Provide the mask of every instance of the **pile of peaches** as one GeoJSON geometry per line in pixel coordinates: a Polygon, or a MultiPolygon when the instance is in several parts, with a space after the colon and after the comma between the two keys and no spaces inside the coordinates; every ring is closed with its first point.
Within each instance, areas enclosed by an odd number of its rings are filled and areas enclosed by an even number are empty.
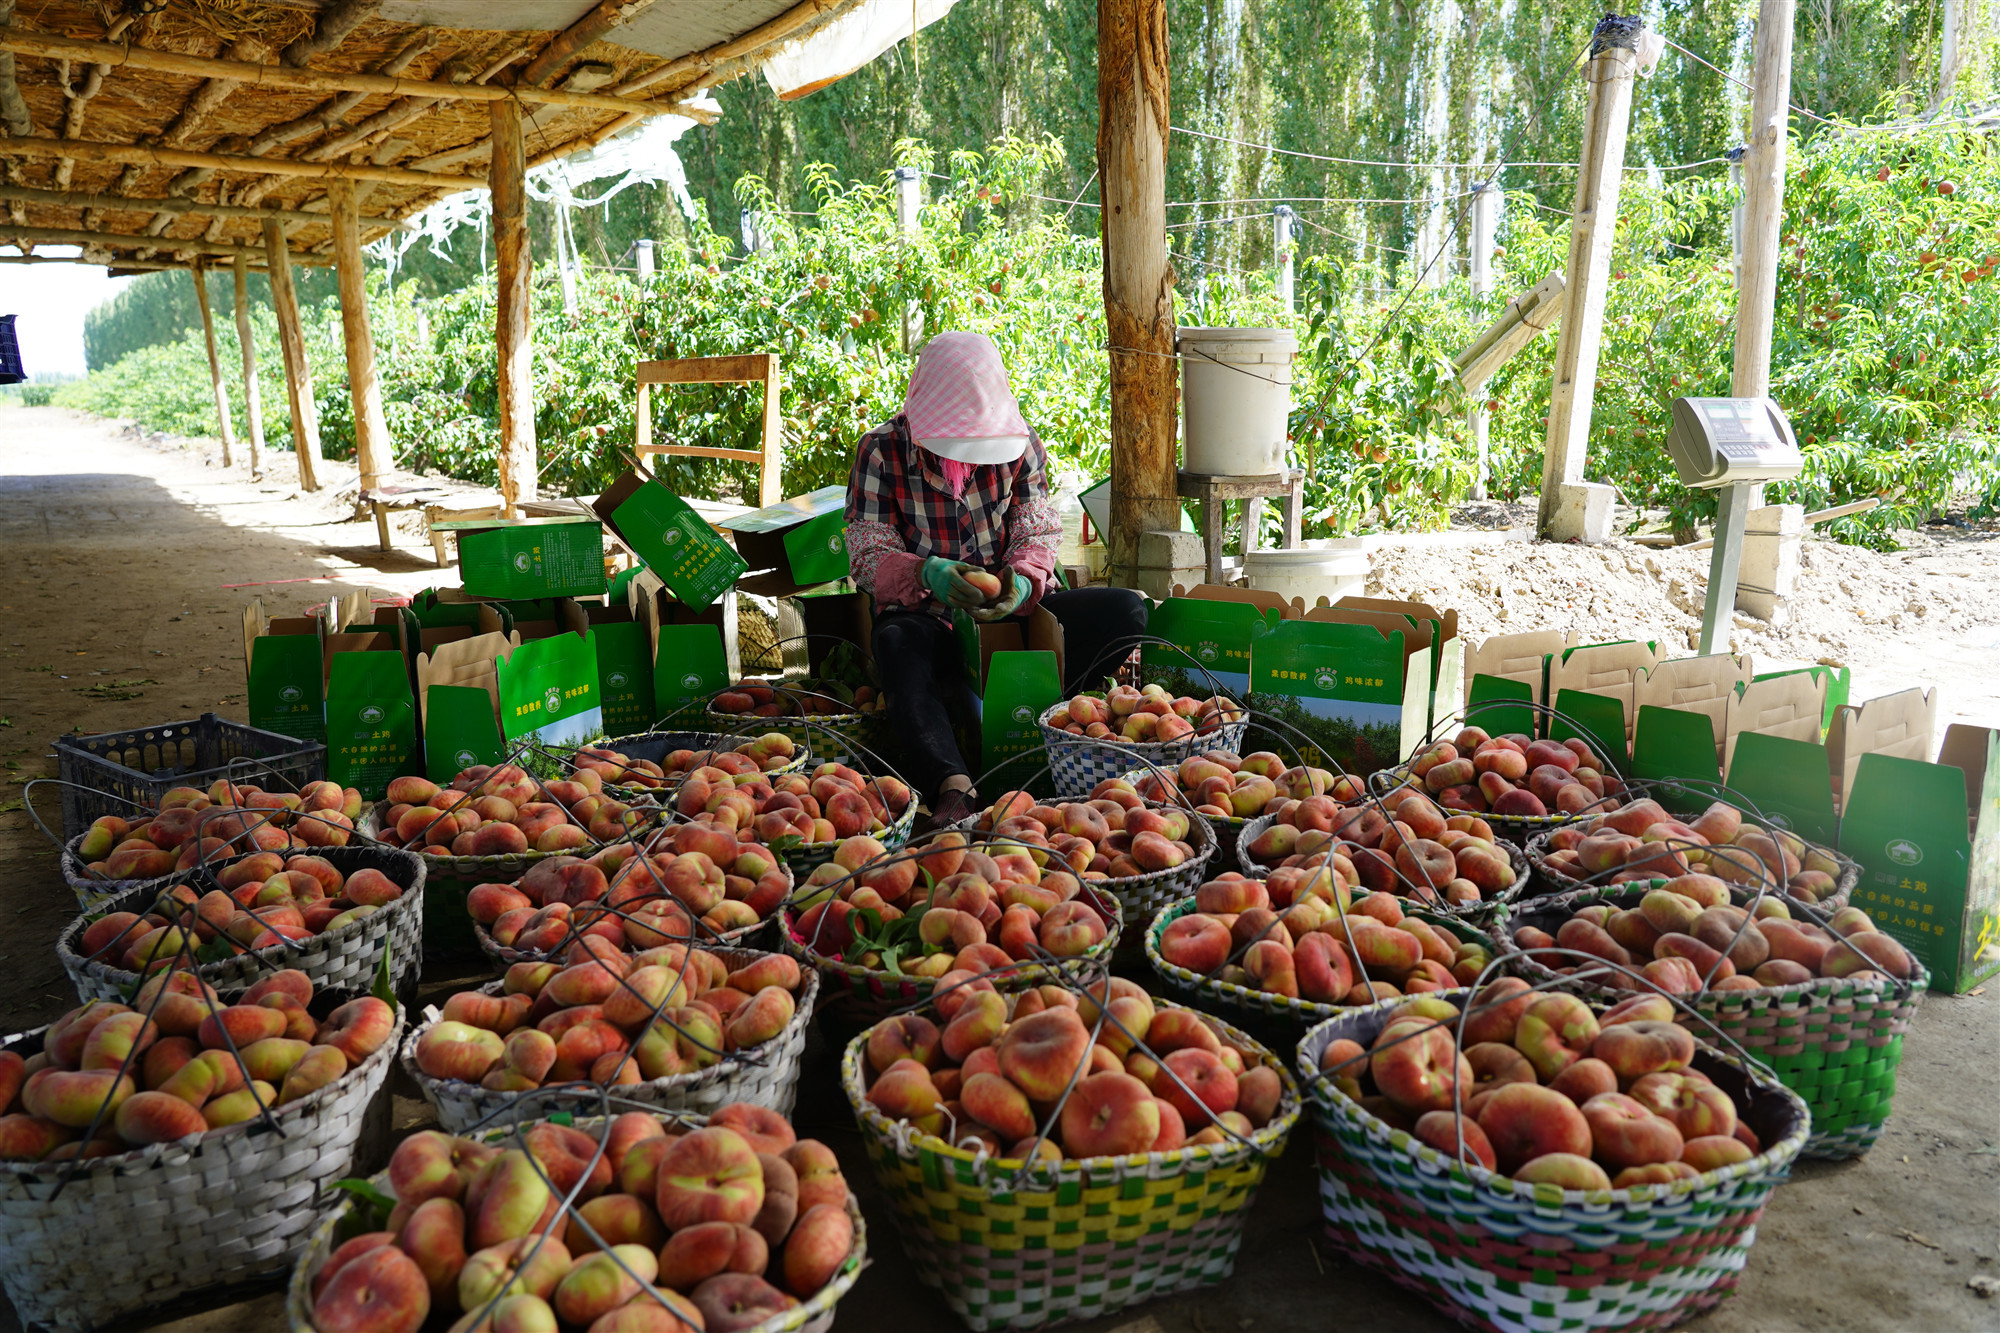
{"type": "Polygon", "coordinates": [[[803,976],[795,959],[770,953],[734,970],[714,952],[670,942],[631,956],[595,936],[572,942],[562,961],[515,962],[495,987],[451,995],[437,1020],[418,1033],[409,1052],[418,1069],[435,1080],[472,1083],[494,1092],[525,1092],[548,1084],[584,1081],[616,1087],[698,1071],[780,1035],[795,1016],[803,976]]]}
{"type": "Polygon", "coordinates": [[[1240,1045],[1207,1016],[1176,1006],[1158,1007],[1142,988],[1122,978],[1107,978],[1084,993],[1048,984],[1011,998],[974,986],[939,992],[934,1019],[915,1013],[885,1020],[865,1034],[866,1101],[883,1115],[950,1144],[1008,1160],[1065,1160],[1173,1151],[1187,1145],[1222,1144],[1248,1137],[1276,1117],[1285,1090],[1283,1077],[1252,1047],[1240,1045]],[[1113,1021],[1098,1023],[1100,1005],[1113,1021]]]}
{"type": "Polygon", "coordinates": [[[1601,807],[1605,798],[1621,795],[1625,786],[1581,740],[1535,740],[1520,732],[1493,737],[1480,728],[1468,726],[1448,742],[1437,742],[1409,764],[1409,782],[1430,794],[1446,809],[1516,818],[1578,813],[1601,807]]]}
{"type": "Polygon", "coordinates": [[[1832,854],[1782,829],[1767,829],[1746,820],[1742,811],[1725,802],[1715,802],[1691,822],[1683,823],[1652,799],[1638,799],[1590,820],[1549,832],[1541,862],[1544,869],[1567,878],[1598,884],[1672,879],[1696,870],[1752,890],[1765,886],[1811,905],[1836,896],[1840,866],[1832,854]]]}
{"type": "Polygon", "coordinates": [[[1227,750],[1211,750],[1183,760],[1173,769],[1129,774],[1143,800],[1160,803],[1185,804],[1206,817],[1225,819],[1250,819],[1272,811],[1288,800],[1329,792],[1337,779],[1330,771],[1308,766],[1287,766],[1279,756],[1266,750],[1241,757],[1227,750]]]}
{"type": "Polygon", "coordinates": [[[381,871],[366,867],[345,875],[323,856],[297,854],[288,858],[262,850],[237,860],[214,873],[218,887],[203,893],[184,883],[161,893],[146,912],[112,911],[87,924],[74,948],[84,957],[140,974],[167,967],[194,965],[193,952],[223,936],[242,949],[259,949],[288,940],[305,940],[364,919],[401,899],[405,890],[381,871]]]}
{"type": "Polygon", "coordinates": [[[1501,978],[1480,991],[1467,1012],[1460,1049],[1459,1007],[1439,996],[1417,997],[1396,1008],[1368,1049],[1349,1038],[1334,1039],[1321,1054],[1320,1068],[1338,1090],[1381,1119],[1455,1160],[1461,1140],[1469,1160],[1519,1181],[1584,1191],[1667,1184],[1751,1159],[1760,1149],[1758,1136],[1740,1120],[1731,1097],[1691,1065],[1697,1051],[1692,1035],[1673,1023],[1674,1007],[1663,995],[1637,996],[1599,1015],[1575,995],[1535,992],[1517,978],[1501,978]]]}
{"type": "Polygon", "coordinates": [[[643,837],[643,842],[615,844],[586,859],[558,855],[538,862],[514,884],[492,883],[475,886],[467,895],[467,910],[499,945],[529,953],[543,953],[562,948],[581,935],[596,936],[619,946],[644,949],[702,934],[710,938],[757,925],[775,911],[792,889],[792,879],[775,852],[714,823],[666,825],[643,837]]]}
{"type": "Polygon", "coordinates": [[[101,816],[92,823],[77,846],[78,855],[92,875],[111,880],[148,880],[249,851],[340,846],[348,842],[365,805],[359,791],[326,781],[310,782],[297,793],[264,791],[257,787],[218,779],[207,789],[177,786],[163,793],[158,809],[148,817],[101,816]]]}
{"type": "Polygon", "coordinates": [[[581,1129],[540,1120],[520,1137],[485,1143],[426,1130],[403,1140],[390,1160],[386,1181],[396,1204],[384,1228],[348,1239],[311,1277],[312,1320],[316,1333],[418,1333],[432,1313],[466,1312],[453,1328],[503,1333],[735,1333],[782,1314],[817,1294],[845,1266],[854,1242],[847,1187],[831,1148],[798,1136],[777,1112],[737,1102],[720,1108],[699,1128],[639,1111],[618,1115],[605,1128],[604,1141],[581,1129]],[[561,1201],[576,1189],[572,1211],[561,1201]]]}
{"type": "Polygon", "coordinates": [[[188,972],[159,973],[140,986],[130,1006],[96,999],[66,1013],[45,1031],[40,1052],[25,1059],[13,1049],[0,1053],[0,1160],[20,1162],[105,1157],[242,1123],[331,1085],[389,1041],[397,1022],[389,1005],[372,995],[349,1001],[319,1022],[308,1011],[314,988],[305,973],[289,969],[262,979],[228,1005],[206,984],[188,972]]]}
{"type": "Polygon", "coordinates": [[[1772,896],[1758,899],[1754,912],[1732,904],[1728,886],[1713,876],[1687,873],[1649,891],[1631,908],[1601,902],[1574,911],[1550,933],[1531,924],[1516,928],[1510,938],[1530,959],[1556,972],[1571,973],[1595,966],[1586,958],[1545,950],[1571,950],[1633,970],[1639,979],[1620,973],[1600,978],[1601,985],[1622,990],[1649,986],[1673,995],[1750,990],[1830,978],[1857,981],[1907,981],[1915,970],[1909,954],[1897,940],[1877,930],[1866,912],[1852,905],[1839,910],[1822,926],[1811,920],[1793,918],[1785,902],[1772,896]]]}
{"type": "Polygon", "coordinates": [[[1022,791],[1005,792],[971,823],[972,832],[1026,843],[1038,851],[1047,848],[1042,859],[1062,862],[1084,879],[1121,879],[1179,867],[1197,854],[1189,839],[1191,823],[1186,809],[1170,805],[1158,808],[1148,806],[1129,777],[1100,781],[1086,801],[1049,805],[1022,791]]]}
{"type": "Polygon", "coordinates": [[[660,762],[632,757],[606,747],[586,746],[577,748],[571,762],[573,771],[595,771],[604,785],[652,789],[670,785],[674,779],[703,767],[714,767],[738,779],[785,768],[797,758],[797,748],[791,737],[781,732],[769,732],[731,746],[701,749],[681,748],[668,752],[660,762]]]}
{"type": "Polygon", "coordinates": [[[794,684],[754,680],[739,681],[715,695],[710,704],[711,711],[729,715],[769,717],[833,716],[850,712],[861,713],[879,712],[884,706],[883,697],[875,687],[866,684],[851,688],[840,682],[807,678],[794,684]]]}
{"type": "Polygon", "coordinates": [[[411,775],[391,779],[386,788],[386,805],[378,821],[382,840],[429,856],[490,856],[571,852],[597,843],[612,842],[659,813],[616,800],[604,793],[602,776],[592,770],[578,770],[573,778],[543,783],[515,764],[495,766],[476,765],[458,773],[445,788],[423,777],[411,775]]]}
{"type": "Polygon", "coordinates": [[[693,769],[682,781],[673,798],[673,809],[684,817],[716,823],[768,845],[826,844],[863,834],[882,835],[910,809],[913,797],[907,785],[893,776],[868,777],[843,764],[826,761],[807,773],[792,773],[769,778],[759,775],[731,775],[714,766],[693,769]]]}
{"type": "Polygon", "coordinates": [[[1387,892],[1372,892],[1352,901],[1325,866],[1309,872],[1280,872],[1264,883],[1231,872],[1201,885],[1193,899],[1194,910],[1173,918],[1160,933],[1156,950],[1163,961],[1205,977],[1286,998],[1331,1005],[1367,1004],[1402,995],[1442,991],[1472,983],[1491,961],[1491,950],[1403,911],[1405,901],[1387,892]]]}
{"type": "MultiPolygon", "coordinates": [[[[1401,893],[1423,901],[1456,905],[1477,902],[1513,886],[1517,877],[1512,861],[1486,820],[1465,812],[1449,813],[1425,794],[1403,787],[1378,800],[1358,794],[1346,805],[1333,793],[1284,800],[1272,813],[1273,822],[1240,848],[1245,867],[1310,870],[1330,866],[1341,883],[1366,890],[1401,893]]],[[[1351,784],[1353,779],[1341,778],[1335,788],[1351,784]]]]}
{"type": "Polygon", "coordinates": [[[1191,735],[1208,734],[1245,716],[1240,706],[1222,694],[1203,699],[1172,695],[1158,683],[1138,687],[1115,685],[1101,698],[1092,694],[1079,694],[1059,705],[1044,718],[1042,724],[1071,734],[1121,743],[1161,743],[1181,740],[1191,735]]]}
{"type": "Polygon", "coordinates": [[[1117,914],[1113,905],[1088,893],[1077,873],[1038,863],[1028,847],[1006,839],[974,844],[963,830],[944,830],[917,849],[888,855],[871,839],[850,839],[840,845],[832,862],[815,870],[801,898],[810,905],[789,925],[792,941],[813,953],[872,970],[893,968],[902,975],[937,979],[940,990],[995,969],[1010,968],[1046,953],[1061,958],[1081,957],[1097,949],[1109,936],[1117,914]]]}

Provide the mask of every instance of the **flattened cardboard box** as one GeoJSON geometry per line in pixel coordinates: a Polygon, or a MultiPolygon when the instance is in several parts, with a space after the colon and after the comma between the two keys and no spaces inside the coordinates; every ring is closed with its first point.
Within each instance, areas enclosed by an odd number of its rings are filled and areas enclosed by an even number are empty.
{"type": "Polygon", "coordinates": [[[542,745],[559,752],[599,739],[604,735],[594,636],[588,630],[582,633],[568,632],[520,645],[497,667],[503,737],[510,742],[532,737],[542,745]]]}
{"type": "MultiPolygon", "coordinates": [[[[1039,716],[1060,700],[1065,671],[1065,646],[1062,626],[1048,610],[1039,606],[1023,621],[979,622],[960,611],[953,618],[965,656],[966,678],[973,683],[978,700],[980,772],[993,772],[1008,760],[1042,747],[1039,716]]],[[[1010,785],[1033,787],[1037,779],[1016,763],[988,778],[987,785],[999,791],[1010,785]]],[[[1046,774],[1038,774],[1040,781],[1050,782],[1046,774]]]]}
{"type": "Polygon", "coordinates": [[[399,621],[367,630],[351,628],[323,636],[322,647],[326,678],[327,766],[329,780],[358,789],[366,800],[381,799],[389,779],[414,771],[417,760],[417,717],[409,663],[399,621]]]}
{"type": "Polygon", "coordinates": [[[753,572],[738,583],[742,590],[768,596],[785,596],[847,577],[851,569],[845,541],[845,485],[833,485],[725,520],[716,526],[733,534],[736,549],[753,572]]]}
{"type": "Polygon", "coordinates": [[[1541,735],[1546,730],[1538,708],[1547,702],[1549,661],[1577,645],[1573,632],[1540,631],[1491,636],[1467,652],[1463,664],[1466,722],[1494,735],[1511,734],[1541,735]]]}
{"type": "Polygon", "coordinates": [[[1316,607],[1307,617],[1324,616],[1328,610],[1370,613],[1401,617],[1413,626],[1427,624],[1429,631],[1429,694],[1426,704],[1426,730],[1434,729],[1454,712],[1462,688],[1463,643],[1458,634],[1456,610],[1450,609],[1441,612],[1424,603],[1353,596],[1340,598],[1331,608],[1316,607]]]}
{"type": "Polygon", "coordinates": [[[1552,716],[1546,733],[1553,739],[1582,739],[1621,772],[1628,765],[1637,709],[1637,681],[1660,661],[1659,647],[1652,642],[1620,641],[1570,648],[1550,659],[1547,690],[1558,716],[1552,716]]]}
{"type": "Polygon", "coordinates": [[[595,641],[604,732],[608,738],[645,732],[655,716],[652,659],[647,630],[628,599],[624,604],[610,605],[579,604],[595,641]]]}
{"type": "Polygon", "coordinates": [[[694,609],[706,608],[730,590],[749,563],[682,499],[657,481],[628,471],[594,501],[593,508],[680,602],[694,609]]]}
{"type": "Polygon", "coordinates": [[[1725,738],[1728,734],[1730,712],[1738,690],[1751,682],[1750,659],[1723,654],[1662,661],[1634,679],[1635,718],[1629,775],[1646,779],[1678,778],[1693,783],[1689,798],[1706,802],[1719,794],[1725,738]]]}
{"type": "Polygon", "coordinates": [[[508,749],[501,733],[499,710],[498,663],[518,648],[518,639],[510,634],[492,633],[451,641],[417,657],[418,700],[427,774],[433,781],[447,782],[461,770],[479,764],[493,765],[504,761],[508,749]]]}
{"type": "Polygon", "coordinates": [[[644,730],[714,731],[714,720],[706,715],[708,701],[740,676],[740,663],[730,652],[736,640],[736,599],[731,596],[699,612],[677,601],[658,578],[648,570],[632,582],[632,601],[645,635],[651,667],[654,716],[644,730]]]}
{"type": "MultiPolygon", "coordinates": [[[[1217,595],[1242,591],[1202,585],[1192,590],[1180,590],[1153,609],[1148,620],[1147,635],[1167,642],[1142,644],[1140,673],[1146,682],[1161,684],[1174,694],[1204,698],[1220,690],[1242,701],[1249,689],[1251,643],[1285,618],[1281,606],[1264,605],[1250,598],[1217,595]]],[[[1116,662],[1102,665],[1080,664],[1092,682],[1116,669],[1116,662]]]]}

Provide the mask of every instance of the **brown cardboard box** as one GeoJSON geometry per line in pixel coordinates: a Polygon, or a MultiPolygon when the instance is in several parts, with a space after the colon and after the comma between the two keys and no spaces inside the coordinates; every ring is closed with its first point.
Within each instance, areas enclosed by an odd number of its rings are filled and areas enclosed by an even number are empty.
{"type": "Polygon", "coordinates": [[[1719,654],[1705,656],[1661,661],[1634,682],[1635,709],[1654,706],[1701,714],[1708,719],[1718,760],[1727,769],[1723,743],[1730,732],[1730,715],[1738,687],[1750,685],[1752,674],[1750,658],[1719,654]]]}
{"type": "Polygon", "coordinates": [[[1937,697],[1935,689],[1913,688],[1836,710],[1825,741],[1836,809],[1844,809],[1846,793],[1851,792],[1861,755],[1871,753],[1928,762],[1936,729],[1937,697]]]}

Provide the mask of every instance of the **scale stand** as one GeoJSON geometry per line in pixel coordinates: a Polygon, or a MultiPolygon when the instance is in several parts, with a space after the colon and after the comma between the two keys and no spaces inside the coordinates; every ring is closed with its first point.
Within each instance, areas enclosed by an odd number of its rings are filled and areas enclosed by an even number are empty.
{"type": "Polygon", "coordinates": [[[1700,655],[1729,651],[1731,619],[1734,609],[1747,516],[1758,482],[1732,482],[1719,488],[1719,503],[1712,556],[1698,650],[1700,655]]]}

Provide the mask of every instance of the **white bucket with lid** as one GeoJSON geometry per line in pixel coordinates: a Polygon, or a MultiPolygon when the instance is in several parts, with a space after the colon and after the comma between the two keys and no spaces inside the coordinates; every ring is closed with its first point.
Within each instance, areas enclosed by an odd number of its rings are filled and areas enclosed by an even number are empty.
{"type": "Polygon", "coordinates": [[[1272,328],[1183,328],[1178,331],[1183,411],[1184,469],[1190,473],[1220,476],[1265,476],[1284,470],[1296,335],[1292,330],[1272,328]]]}
{"type": "Polygon", "coordinates": [[[1251,551],[1244,557],[1244,573],[1250,588],[1273,592],[1287,600],[1297,598],[1311,609],[1323,595],[1330,604],[1345,596],[1362,593],[1369,569],[1369,558],[1357,539],[1327,539],[1305,543],[1295,548],[1251,551]]]}

